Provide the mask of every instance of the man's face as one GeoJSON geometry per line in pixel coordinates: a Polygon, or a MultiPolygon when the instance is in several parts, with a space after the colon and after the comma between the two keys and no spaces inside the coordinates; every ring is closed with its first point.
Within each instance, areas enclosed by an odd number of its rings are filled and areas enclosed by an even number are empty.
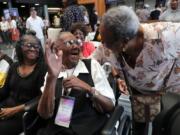
{"type": "Polygon", "coordinates": [[[73,35],[69,33],[63,35],[59,38],[58,38],[54,45],[54,49],[57,51],[58,50],[62,50],[63,52],[63,64],[69,68],[69,67],[71,68],[76,66],[79,60],[80,56],[79,57],[80,53],[80,45],[77,40],[74,36],[75,35],[73,35]]]}
{"type": "Polygon", "coordinates": [[[119,41],[115,40],[115,38],[113,36],[112,32],[107,29],[106,28],[102,23],[100,26],[100,32],[103,45],[114,52],[115,53],[120,53],[118,52],[122,50],[122,48],[120,44],[119,46],[119,41]]]}
{"type": "Polygon", "coordinates": [[[31,16],[34,17],[36,17],[37,13],[36,10],[32,10],[31,12],[31,16]]]}
{"type": "Polygon", "coordinates": [[[78,28],[77,31],[76,29],[74,33],[73,33],[77,39],[80,39],[82,41],[86,40],[85,39],[84,33],[80,30],[78,28]]]}
{"type": "Polygon", "coordinates": [[[171,0],[170,5],[171,5],[171,9],[174,10],[176,10],[178,7],[178,0],[171,0]]]}
{"type": "Polygon", "coordinates": [[[67,5],[67,0],[62,0],[63,6],[66,7],[67,5]]]}

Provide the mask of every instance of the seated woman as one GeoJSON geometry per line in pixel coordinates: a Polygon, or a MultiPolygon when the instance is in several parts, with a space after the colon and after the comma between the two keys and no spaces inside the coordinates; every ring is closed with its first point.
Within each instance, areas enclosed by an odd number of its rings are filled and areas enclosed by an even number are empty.
{"type": "Polygon", "coordinates": [[[77,39],[79,39],[80,42],[82,42],[82,57],[86,58],[92,54],[92,53],[95,49],[94,45],[93,44],[93,43],[85,41],[85,38],[87,34],[87,29],[86,25],[85,25],[82,23],[74,23],[71,28],[71,32],[75,35],[77,39]]]}
{"type": "MultiPolygon", "coordinates": [[[[20,40],[17,44],[16,47],[16,51],[18,62],[13,63],[10,68],[7,77],[5,84],[3,88],[0,92],[0,109],[1,107],[0,114],[0,134],[3,135],[16,135],[22,132],[23,127],[22,126],[22,117],[23,113],[26,109],[26,105],[31,101],[41,95],[40,87],[43,85],[45,72],[46,72],[46,68],[45,63],[43,57],[43,52],[40,41],[35,37],[36,36],[25,34],[20,40]]],[[[34,102],[38,102],[36,99],[34,102]]]]}

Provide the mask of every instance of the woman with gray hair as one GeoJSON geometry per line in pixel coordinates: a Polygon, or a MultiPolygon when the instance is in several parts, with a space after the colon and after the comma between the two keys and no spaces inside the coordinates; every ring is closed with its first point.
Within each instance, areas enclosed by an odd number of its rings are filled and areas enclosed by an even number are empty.
{"type": "Polygon", "coordinates": [[[162,14],[159,19],[163,21],[167,21],[180,22],[180,0],[169,0],[168,4],[167,5],[167,10],[165,10],[162,14]]]}
{"type": "MultiPolygon", "coordinates": [[[[163,23],[159,23],[159,22],[151,24],[146,24],[146,27],[140,24],[138,18],[132,9],[126,6],[121,6],[110,9],[104,16],[101,23],[100,30],[102,41],[105,46],[110,49],[115,53],[117,57],[122,56],[119,60],[121,64],[123,63],[122,67],[129,85],[133,90],[129,93],[134,96],[134,95],[152,93],[152,94],[159,93],[160,89],[165,89],[172,92],[180,93],[180,75],[180,69],[179,50],[180,48],[178,43],[179,39],[178,38],[180,34],[180,24],[167,22],[163,23]],[[156,39],[149,37],[146,40],[146,32],[149,32],[149,29],[154,29],[151,31],[159,33],[156,39]],[[155,27],[160,26],[157,28],[155,27]]],[[[146,123],[144,122],[133,121],[134,130],[132,135],[144,135],[146,123]]],[[[121,88],[126,88],[125,86],[121,88]]]]}

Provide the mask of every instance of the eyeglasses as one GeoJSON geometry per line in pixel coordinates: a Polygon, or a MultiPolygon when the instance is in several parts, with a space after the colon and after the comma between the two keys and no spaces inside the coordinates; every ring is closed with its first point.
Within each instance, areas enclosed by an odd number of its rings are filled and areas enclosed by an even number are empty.
{"type": "Polygon", "coordinates": [[[22,47],[25,47],[29,49],[33,48],[36,49],[40,49],[40,45],[38,44],[29,43],[25,43],[22,47]]]}
{"type": "Polygon", "coordinates": [[[68,46],[67,47],[71,46],[75,44],[79,46],[83,45],[82,44],[82,41],[78,40],[71,40],[64,42],[64,45],[68,46]]]}

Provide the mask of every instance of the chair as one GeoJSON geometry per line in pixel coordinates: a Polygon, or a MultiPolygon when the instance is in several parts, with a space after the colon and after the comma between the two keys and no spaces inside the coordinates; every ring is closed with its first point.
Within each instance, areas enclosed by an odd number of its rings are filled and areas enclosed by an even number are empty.
{"type": "Polygon", "coordinates": [[[180,133],[180,127],[179,129],[180,121],[180,110],[178,107],[177,111],[174,112],[173,115],[172,115],[167,128],[167,134],[170,135],[179,135],[180,133]]]}
{"type": "MultiPolygon", "coordinates": [[[[111,114],[109,119],[107,123],[103,129],[102,130],[102,135],[116,135],[117,131],[119,134],[117,135],[129,135],[129,134],[131,127],[131,121],[129,116],[125,114],[124,116],[123,112],[124,114],[124,107],[121,106],[117,104],[116,105],[114,112],[111,114]],[[118,126],[118,127],[115,126],[119,125],[118,126]],[[119,124],[116,123],[118,122],[119,124]]],[[[32,104],[29,104],[28,109],[24,114],[23,117],[23,126],[24,134],[27,135],[33,135],[37,133],[38,129],[39,129],[45,126],[46,122],[46,120],[44,120],[38,115],[36,110],[33,110],[32,112],[32,104]]],[[[115,97],[117,93],[116,88],[116,80],[112,78],[111,79],[111,84],[114,90],[114,91],[115,97]]]]}
{"type": "MultiPolygon", "coordinates": [[[[162,97],[161,103],[162,105],[162,110],[157,116],[154,121],[154,126],[155,132],[159,135],[172,135],[169,132],[171,125],[169,124],[171,120],[171,123],[173,123],[172,119],[173,115],[175,115],[174,113],[180,108],[180,95],[173,93],[168,93],[163,96],[162,97]]],[[[176,121],[177,122],[178,118],[176,121]]],[[[177,116],[173,116],[175,117],[177,116]]],[[[179,133],[180,135],[180,132],[179,133]]]]}
{"type": "Polygon", "coordinates": [[[58,37],[59,33],[63,30],[60,28],[48,28],[47,32],[48,38],[49,38],[53,41],[55,41],[58,37]]]}
{"type": "Polygon", "coordinates": [[[128,107],[122,103],[126,102],[121,100],[119,90],[117,90],[117,82],[116,78],[113,77],[112,74],[109,74],[108,80],[110,84],[113,89],[113,91],[115,96],[116,102],[116,106],[114,111],[109,119],[107,123],[102,130],[101,134],[104,135],[130,135],[131,129],[131,119],[129,114],[128,116],[127,109],[124,107],[128,107]]]}
{"type": "Polygon", "coordinates": [[[103,134],[101,135],[130,135],[131,129],[131,123],[130,116],[126,115],[127,114],[123,115],[124,109],[122,106],[117,105],[114,111],[104,128],[103,128],[101,133],[103,134]]]}
{"type": "Polygon", "coordinates": [[[46,121],[40,117],[36,111],[28,111],[30,112],[25,112],[23,116],[23,127],[24,135],[36,135],[36,134],[39,128],[40,129],[42,127],[44,127],[46,123],[46,121]]]}
{"type": "Polygon", "coordinates": [[[38,104],[39,98],[41,97],[36,97],[25,105],[25,114],[24,112],[22,121],[23,125],[23,129],[24,135],[32,135],[36,134],[36,132],[40,127],[45,125],[45,120],[42,119],[38,114],[36,109],[38,104]]]}

